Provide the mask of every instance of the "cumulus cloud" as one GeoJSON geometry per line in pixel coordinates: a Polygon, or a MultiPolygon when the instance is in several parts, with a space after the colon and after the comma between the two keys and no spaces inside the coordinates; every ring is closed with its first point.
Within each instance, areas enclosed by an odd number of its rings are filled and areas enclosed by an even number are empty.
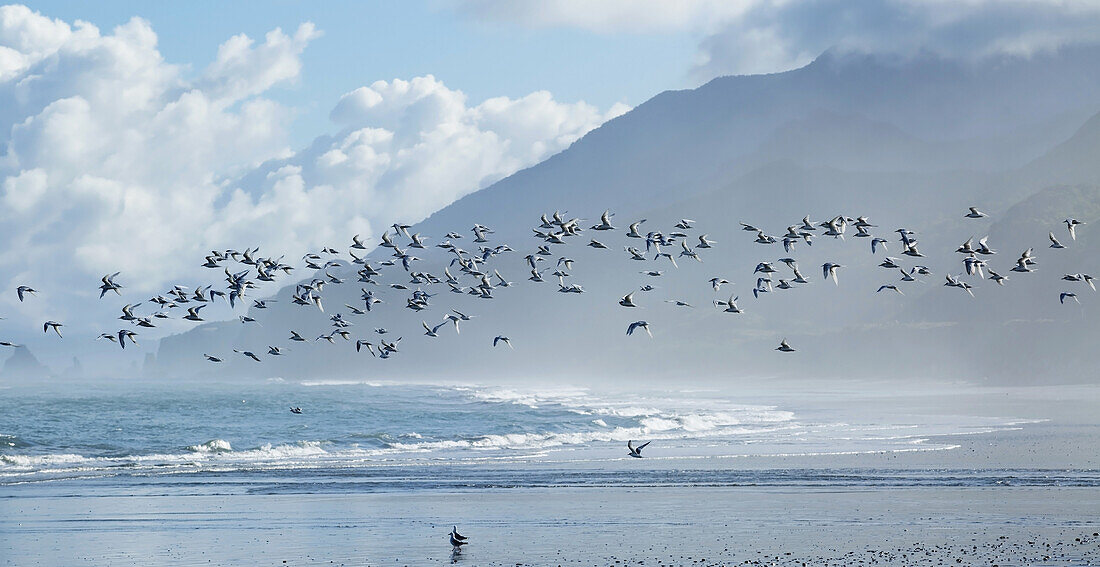
{"type": "Polygon", "coordinates": [[[829,48],[872,53],[906,56],[924,52],[956,57],[979,58],[1002,54],[1026,56],[1070,44],[1100,41],[1100,4],[1092,0],[747,0],[738,2],[630,0],[591,3],[578,0],[550,0],[546,2],[509,2],[505,0],[457,0],[459,11],[473,16],[512,22],[530,26],[569,26],[601,32],[690,32],[704,35],[691,76],[702,81],[723,74],[750,74],[775,72],[803,66],[829,48]]]}
{"type": "Polygon", "coordinates": [[[164,61],[149,23],[137,17],[105,34],[89,23],[56,21],[19,5],[0,8],[0,217],[2,290],[27,282],[52,297],[55,318],[78,317],[77,300],[93,293],[101,274],[122,270],[130,292],[149,293],[179,281],[190,285],[212,277],[198,266],[207,250],[261,246],[264,254],[295,256],[324,245],[340,246],[356,233],[376,238],[370,227],[421,219],[456,199],[556,153],[604,121],[627,110],[619,105],[605,112],[585,103],[560,103],[544,91],[517,99],[494,98],[475,105],[462,93],[431,77],[377,82],[346,94],[333,108],[334,133],[295,153],[288,147],[286,126],[292,111],[264,96],[275,86],[298,80],[302,53],[320,32],[307,22],[290,34],[274,29],[260,42],[238,34],[221,45],[214,60],[193,79],[183,75],[181,66],[164,61]]]}
{"type": "Polygon", "coordinates": [[[254,47],[254,40],[243,34],[235,36],[220,46],[216,59],[210,66],[205,77],[206,83],[202,88],[216,97],[236,100],[261,93],[281,82],[293,80],[298,77],[301,69],[300,55],[309,43],[321,35],[311,22],[301,25],[293,36],[288,36],[279,28],[267,33],[263,44],[254,47]]]}
{"type": "Polygon", "coordinates": [[[545,90],[517,99],[493,98],[471,107],[462,91],[452,90],[431,75],[410,80],[379,81],[346,94],[332,110],[332,120],[346,127],[345,132],[330,144],[316,150],[317,156],[301,155],[296,161],[313,158],[311,183],[345,186],[349,204],[362,210],[374,208],[401,219],[421,219],[458,198],[556,153],[596,126],[628,110],[620,104],[605,112],[583,102],[569,104],[557,102],[545,90]]]}

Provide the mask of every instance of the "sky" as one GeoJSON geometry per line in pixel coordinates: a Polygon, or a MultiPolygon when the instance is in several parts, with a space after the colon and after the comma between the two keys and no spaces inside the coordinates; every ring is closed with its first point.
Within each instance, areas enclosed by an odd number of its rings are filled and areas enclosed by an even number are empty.
{"type": "Polygon", "coordinates": [[[114,2],[46,1],[33,4],[41,14],[67,21],[86,20],[106,31],[137,16],[147,20],[158,35],[158,49],[167,61],[190,64],[195,72],[215,57],[218,46],[230,37],[242,33],[257,39],[276,27],[291,31],[304,21],[313,22],[321,33],[301,55],[302,69],[298,80],[267,93],[270,98],[297,110],[290,129],[293,144],[299,147],[331,129],[327,117],[333,103],[343,94],[375,80],[407,79],[430,74],[478,102],[496,96],[520,97],[544,89],[564,101],[584,101],[603,109],[618,103],[634,106],[663,90],[696,86],[689,74],[700,35],[689,30],[663,31],[652,33],[606,33],[564,26],[534,27],[462,13],[453,6],[442,2],[370,2],[338,1],[318,3],[278,1],[258,4],[243,2],[114,2]]]}
{"type": "MultiPolygon", "coordinates": [[[[117,272],[130,293],[147,294],[209,275],[199,267],[208,251],[261,246],[264,253],[295,258],[324,246],[344,247],[356,233],[372,243],[394,221],[416,222],[468,194],[557,153],[594,128],[667,89],[692,88],[719,75],[779,72],[805,65],[829,48],[902,56],[930,52],[952,57],[977,58],[1006,53],[1021,55],[1100,38],[1100,3],[1089,0],[803,0],[686,1],[636,0],[518,2],[509,0],[435,0],[419,2],[86,2],[48,1],[0,6],[0,243],[0,313],[3,337],[41,337],[41,321],[55,318],[75,331],[91,332],[106,313],[106,303],[93,303],[101,275],[117,272]],[[13,291],[20,284],[39,289],[39,300],[19,303],[13,291]]],[[[170,322],[160,332],[182,329],[170,322]]]]}

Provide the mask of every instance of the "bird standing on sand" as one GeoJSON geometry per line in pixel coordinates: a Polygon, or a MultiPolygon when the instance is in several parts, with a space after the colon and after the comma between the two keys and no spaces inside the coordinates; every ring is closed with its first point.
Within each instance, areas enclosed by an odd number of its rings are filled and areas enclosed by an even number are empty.
{"type": "Polygon", "coordinates": [[[456,525],[452,527],[452,530],[449,535],[450,542],[453,547],[456,551],[459,551],[463,545],[468,545],[468,537],[462,535],[457,532],[457,527],[456,525]]]}

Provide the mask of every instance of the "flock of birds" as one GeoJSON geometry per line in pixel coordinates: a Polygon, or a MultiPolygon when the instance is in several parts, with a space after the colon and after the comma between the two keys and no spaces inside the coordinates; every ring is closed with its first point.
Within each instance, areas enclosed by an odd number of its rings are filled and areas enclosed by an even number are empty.
{"type": "MultiPolygon", "coordinates": [[[[438,285],[453,293],[489,300],[501,289],[515,286],[494,266],[496,258],[516,251],[506,243],[490,243],[494,230],[479,223],[470,228],[473,251],[460,246],[466,235],[449,231],[442,242],[433,245],[452,258],[439,275],[417,270],[417,251],[427,249],[427,236],[409,232],[411,225],[396,223],[382,234],[379,248],[391,251],[390,257],[377,262],[366,257],[371,247],[355,234],[346,254],[329,247],[302,257],[304,266],[316,274],[310,281],[296,284],[290,300],[293,305],[325,313],[323,293],[327,286],[343,285],[352,278],[332,273],[333,268],[353,267],[361,292],[359,305],[344,304],[344,310],[328,316],[332,328],[311,341],[346,342],[383,360],[399,353],[401,338],[387,339],[388,329],[375,327],[375,338],[352,337],[353,317],[366,316],[392,292],[404,294],[404,307],[416,313],[428,309],[437,294],[424,291],[438,285]],[[402,280],[382,281],[387,272],[397,272],[402,280]]],[[[150,328],[180,312],[178,319],[196,323],[204,322],[202,310],[220,300],[232,309],[246,305],[253,309],[237,316],[242,325],[261,325],[253,315],[269,307],[276,299],[250,299],[248,294],[260,284],[291,274],[295,267],[278,258],[260,256],[258,248],[210,252],[201,267],[223,270],[225,287],[175,285],[145,302],[122,305],[119,319],[130,326],[97,336],[124,349],[128,344],[137,345],[138,329],[150,328]]],[[[702,262],[702,252],[718,244],[705,233],[690,235],[696,221],[681,219],[667,232],[641,229],[646,219],[630,222],[625,232],[627,257],[648,264],[639,273],[656,278],[685,259],[702,262]]],[[[542,216],[532,235],[542,242],[523,258],[531,282],[541,283],[555,277],[561,294],[581,294],[585,288],[571,280],[574,261],[560,251],[584,232],[581,218],[566,218],[559,212],[542,216]]],[[[871,254],[888,253],[889,240],[871,233],[874,226],[866,217],[837,216],[816,224],[808,216],[788,227],[783,235],[773,236],[750,224],[740,223],[743,230],[755,235],[754,242],[763,246],[781,245],[787,255],[798,245],[812,245],[815,238],[843,239],[851,227],[855,238],[868,240],[871,254]]],[[[810,283],[791,256],[756,264],[753,297],[779,289],[791,289],[810,283]],[[789,277],[781,276],[779,263],[791,272],[789,277]]],[[[1003,285],[1010,278],[989,266],[987,259],[996,254],[986,238],[967,240],[955,251],[961,255],[963,272],[1003,285]]],[[[928,267],[917,264],[905,269],[896,257],[886,256],[878,266],[901,273],[898,283],[883,284],[877,290],[905,295],[901,285],[932,273],[928,267]]],[[[476,316],[451,308],[437,324],[421,320],[425,336],[438,338],[449,325],[459,334],[461,325],[476,316]]],[[[599,237],[589,237],[586,247],[612,252],[603,235],[619,230],[612,222],[613,214],[606,210],[589,230],[599,237]]],[[[914,231],[897,228],[900,254],[915,259],[923,258],[914,231]]],[[[118,272],[102,276],[98,289],[100,300],[112,293],[121,298],[124,290],[118,272]]],[[[233,349],[234,353],[262,363],[261,352],[272,358],[284,354],[287,346],[269,345],[263,349],[233,349]]],[[[1037,270],[1034,248],[1024,250],[1009,271],[1026,274],[1037,270]]],[[[731,315],[743,313],[735,293],[725,300],[713,300],[714,306],[731,315]]],[[[627,309],[638,308],[634,295],[657,289],[647,284],[622,296],[617,304],[627,309]]],[[[840,263],[826,262],[821,266],[823,279],[839,284],[840,263]]],[[[957,288],[973,296],[973,286],[960,277],[947,273],[945,286],[957,288]]],[[[625,326],[628,337],[641,332],[654,336],[647,320],[634,320],[625,326]]],[[[1064,274],[1062,281],[1082,283],[1095,290],[1095,279],[1087,273],[1064,274]]],[[[19,302],[31,301],[40,292],[27,284],[15,288],[19,302]]],[[[42,330],[63,339],[61,322],[50,320],[43,323],[42,330]]],[[[1077,228],[1084,223],[1072,218],[1064,220],[1070,241],[1075,241],[1077,228]]],[[[492,346],[514,348],[510,338],[503,334],[493,337],[492,346]]],[[[715,276],[707,281],[716,294],[729,280],[715,276]]],[[[311,339],[291,329],[287,341],[303,344],[311,339]]],[[[1080,302],[1075,291],[1062,291],[1058,300],[1080,302]]],[[[1051,249],[1067,248],[1051,230],[1049,237],[1051,249]]],[[[784,353],[797,352],[784,338],[775,350],[784,353]]],[[[972,206],[964,217],[974,219],[988,216],[972,206]]],[[[203,353],[207,362],[222,363],[225,356],[203,353]]],[[[678,307],[692,308],[691,303],[678,299],[664,300],[678,307]]],[[[0,341],[0,346],[18,347],[13,341],[0,341]]]]}

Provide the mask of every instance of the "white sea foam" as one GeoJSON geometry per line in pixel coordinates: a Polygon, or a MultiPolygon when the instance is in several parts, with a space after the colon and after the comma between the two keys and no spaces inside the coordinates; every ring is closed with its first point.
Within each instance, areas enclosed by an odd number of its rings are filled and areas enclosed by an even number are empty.
{"type": "Polygon", "coordinates": [[[386,384],[377,381],[357,380],[306,380],[298,382],[300,385],[309,387],[332,386],[338,386],[361,385],[373,387],[382,387],[386,384]]]}
{"type": "Polygon", "coordinates": [[[189,446],[186,448],[189,450],[198,453],[214,453],[229,452],[233,450],[229,442],[221,439],[214,439],[202,444],[189,446]]]}
{"type": "Polygon", "coordinates": [[[0,463],[18,468],[29,468],[46,467],[83,462],[87,460],[82,455],[74,454],[21,455],[14,455],[0,454],[0,463]]]}
{"type": "MultiPolygon", "coordinates": [[[[620,452],[627,439],[657,441],[663,453],[679,458],[736,456],[751,453],[802,455],[864,453],[940,449],[946,444],[927,442],[932,436],[978,434],[1004,430],[1028,421],[960,416],[908,416],[918,423],[870,423],[814,422],[774,406],[737,404],[730,400],[635,394],[601,397],[582,387],[526,391],[512,388],[449,387],[415,386],[435,396],[449,393],[467,401],[476,421],[460,423],[463,434],[450,437],[452,428],[432,422],[415,424],[417,431],[384,428],[372,429],[370,446],[313,440],[239,448],[219,437],[172,451],[117,457],[88,457],[71,452],[49,455],[0,454],[0,478],[17,478],[30,474],[100,474],[106,471],[137,471],[141,473],[172,474],[200,470],[290,469],[331,466],[368,466],[372,463],[478,461],[500,459],[540,459],[557,452],[589,449],[620,452]],[[552,422],[541,431],[520,430],[499,419],[522,419],[528,415],[538,419],[530,423],[552,422]],[[492,434],[477,435],[482,413],[492,434]],[[441,438],[439,430],[447,431],[448,438],[441,438]],[[502,404],[493,409],[481,404],[502,404]]],[[[361,380],[318,380],[300,382],[304,386],[362,386],[404,389],[399,393],[408,398],[408,386],[361,380]]]]}

